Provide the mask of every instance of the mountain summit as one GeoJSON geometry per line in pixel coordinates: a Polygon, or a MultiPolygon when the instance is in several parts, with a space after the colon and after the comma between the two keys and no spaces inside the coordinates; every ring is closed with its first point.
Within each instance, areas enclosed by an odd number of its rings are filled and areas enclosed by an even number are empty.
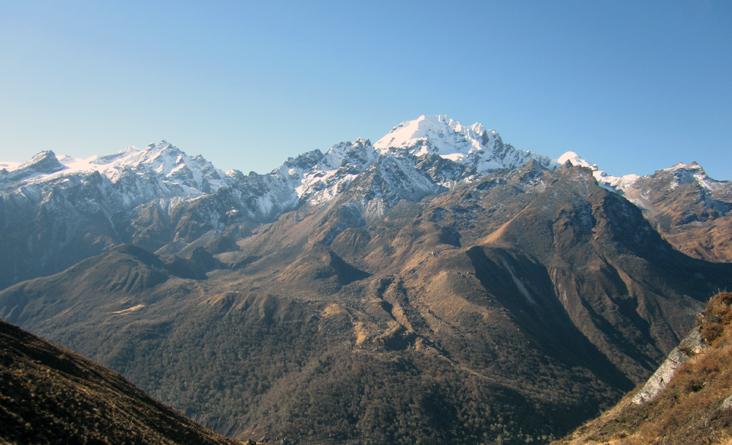
{"type": "Polygon", "coordinates": [[[499,134],[494,130],[486,130],[480,122],[467,127],[443,115],[423,116],[415,120],[404,122],[393,128],[392,131],[377,141],[373,146],[385,155],[391,147],[408,149],[410,153],[416,156],[423,156],[427,154],[437,154],[443,158],[473,167],[479,174],[484,175],[505,168],[514,169],[534,158],[547,167],[554,163],[549,157],[535,154],[527,151],[518,150],[509,144],[504,144],[499,134]]]}

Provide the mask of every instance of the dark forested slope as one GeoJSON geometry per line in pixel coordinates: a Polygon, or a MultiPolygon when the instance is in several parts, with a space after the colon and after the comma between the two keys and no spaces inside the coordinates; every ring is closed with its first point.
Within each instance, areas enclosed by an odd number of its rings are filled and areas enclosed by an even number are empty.
{"type": "Polygon", "coordinates": [[[109,443],[142,444],[236,444],[241,442],[226,438],[196,424],[176,411],[151,398],[117,374],[64,348],[56,346],[0,320],[0,441],[13,444],[96,444],[109,443]]]}

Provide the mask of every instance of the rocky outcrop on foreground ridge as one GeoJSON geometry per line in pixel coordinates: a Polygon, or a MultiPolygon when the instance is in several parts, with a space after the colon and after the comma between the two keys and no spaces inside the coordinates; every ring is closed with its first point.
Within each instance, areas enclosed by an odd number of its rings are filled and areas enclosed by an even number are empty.
{"type": "Polygon", "coordinates": [[[643,444],[728,444],[732,439],[732,293],[720,293],[710,300],[706,309],[699,317],[697,326],[690,336],[675,349],[664,364],[644,386],[628,394],[614,407],[581,427],[564,439],[552,443],[556,445],[606,444],[620,445],[643,444]],[[684,362],[677,366],[670,363],[684,362]]]}

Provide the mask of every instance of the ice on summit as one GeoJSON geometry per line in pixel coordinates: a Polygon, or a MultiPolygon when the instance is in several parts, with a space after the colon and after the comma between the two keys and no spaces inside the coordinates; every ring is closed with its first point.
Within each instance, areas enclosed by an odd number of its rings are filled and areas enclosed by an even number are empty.
{"type": "MultiPolygon", "coordinates": [[[[420,156],[430,153],[434,153],[451,160],[458,161],[464,158],[469,152],[483,149],[481,141],[485,132],[484,128],[479,122],[467,128],[444,115],[426,116],[424,115],[415,120],[404,122],[393,128],[391,132],[375,143],[374,147],[383,154],[387,153],[390,147],[407,148],[415,155],[420,156]]],[[[488,135],[496,136],[495,131],[490,130],[488,135]]]]}
{"type": "Polygon", "coordinates": [[[96,155],[86,159],[79,159],[64,155],[55,156],[52,152],[42,152],[26,163],[14,167],[15,171],[34,166],[42,162],[46,164],[53,162],[53,168],[37,169],[34,175],[27,175],[22,178],[26,183],[34,183],[66,177],[72,175],[98,172],[114,183],[121,179],[128,172],[137,172],[138,174],[153,173],[166,183],[179,185],[190,195],[198,195],[214,192],[228,184],[230,176],[215,167],[200,156],[189,156],[164,140],[141,149],[131,146],[111,155],[101,156],[96,155]]]}
{"type": "Polygon", "coordinates": [[[474,167],[481,175],[505,168],[517,168],[532,159],[538,160],[542,165],[549,166],[554,162],[548,157],[517,149],[509,144],[505,144],[495,130],[486,130],[482,124],[477,123],[466,127],[442,114],[432,116],[421,116],[416,120],[404,122],[393,128],[391,132],[372,145],[384,155],[392,148],[402,148],[417,156],[435,154],[445,159],[474,167]]]}
{"type": "Polygon", "coordinates": [[[557,163],[562,165],[569,161],[572,165],[584,167],[591,169],[595,178],[598,182],[601,185],[612,190],[620,191],[624,191],[630,188],[640,177],[634,174],[625,175],[620,177],[609,175],[603,171],[598,169],[597,164],[592,164],[580,157],[576,152],[568,151],[557,159],[557,163]]]}

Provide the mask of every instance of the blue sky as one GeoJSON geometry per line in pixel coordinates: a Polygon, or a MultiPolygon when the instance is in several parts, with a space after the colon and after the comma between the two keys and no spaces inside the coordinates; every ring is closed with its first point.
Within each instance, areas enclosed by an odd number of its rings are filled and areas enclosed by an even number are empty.
{"type": "Polygon", "coordinates": [[[409,1],[256,2],[242,1],[43,1],[21,2],[0,0],[0,161],[22,162],[43,149],[78,157],[112,153],[131,145],[140,147],[165,139],[190,154],[201,154],[220,168],[267,173],[290,156],[362,137],[376,141],[398,123],[426,114],[445,114],[466,125],[479,122],[498,131],[506,143],[556,158],[570,149],[611,174],[648,174],[679,162],[699,161],[713,178],[732,180],[732,2],[724,0],[626,1],[505,1],[455,2],[409,1]]]}

